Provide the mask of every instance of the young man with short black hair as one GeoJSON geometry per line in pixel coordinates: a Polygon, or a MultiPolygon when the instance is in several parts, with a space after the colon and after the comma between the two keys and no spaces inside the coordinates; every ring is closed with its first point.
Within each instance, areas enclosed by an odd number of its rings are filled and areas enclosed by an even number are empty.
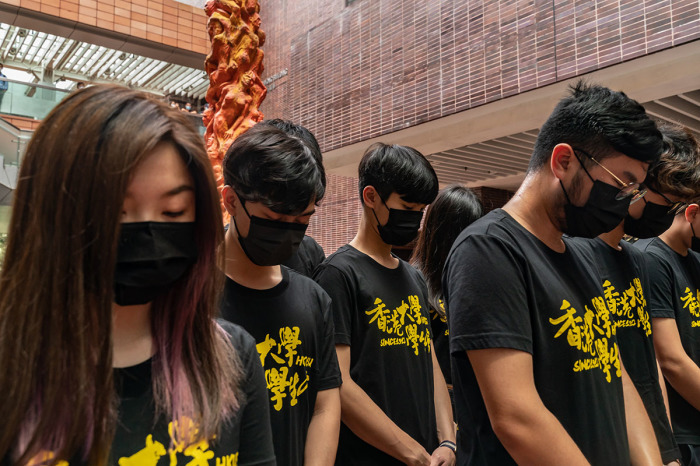
{"type": "Polygon", "coordinates": [[[673,433],[681,451],[683,464],[700,465],[700,255],[694,251],[700,243],[700,208],[697,203],[700,192],[700,151],[697,141],[688,130],[677,129],[667,132],[678,159],[685,159],[686,163],[669,172],[665,178],[668,184],[680,184],[689,186],[688,193],[650,190],[650,195],[656,196],[655,201],[665,206],[672,221],[671,227],[657,237],[636,242],[635,246],[645,253],[646,263],[650,278],[650,313],[652,318],[653,340],[659,364],[667,382],[668,400],[673,433]]]}
{"type": "Polygon", "coordinates": [[[226,262],[224,268],[227,277],[222,312],[224,318],[240,325],[255,338],[268,387],[274,448],[279,465],[328,465],[334,461],[337,445],[340,417],[339,387],[341,382],[334,346],[330,298],[314,281],[280,265],[293,255],[301,242],[316,204],[324,197],[326,181],[319,150],[305,139],[268,125],[257,125],[235,140],[228,151],[223,164],[225,186],[222,192],[224,204],[232,220],[225,239],[226,262]]]}
{"type": "MultiPolygon", "coordinates": [[[[649,274],[643,252],[622,240],[625,234],[638,238],[653,238],[667,230],[673,221],[674,216],[685,204],[681,200],[689,201],[700,196],[700,159],[694,146],[688,144],[688,133],[678,126],[666,124],[659,127],[665,141],[665,149],[658,161],[650,166],[644,185],[647,189],[645,196],[630,205],[628,213],[623,221],[611,231],[600,235],[596,239],[573,238],[572,243],[588,255],[590,264],[600,271],[605,301],[610,311],[622,359],[629,374],[643,402],[654,430],[664,464],[670,464],[680,459],[681,455],[673,435],[664,398],[664,381],[659,375],[652,334],[652,322],[650,318],[650,287],[649,274]]],[[[643,416],[644,412],[627,414],[643,416]]]]}
{"type": "Polygon", "coordinates": [[[358,233],[352,241],[327,258],[316,270],[315,278],[333,299],[336,350],[343,379],[341,390],[342,424],[336,465],[426,465],[430,464],[451,465],[455,462],[454,428],[448,392],[431,342],[427,288],[418,271],[391,253],[392,245],[405,245],[417,236],[423,210],[438,194],[438,182],[435,172],[423,155],[409,147],[377,143],[366,151],[359,165],[359,190],[363,210],[358,233]]]}
{"type": "Polygon", "coordinates": [[[625,410],[644,411],[644,407],[622,365],[598,273],[563,234],[592,238],[614,228],[622,221],[632,200],[643,195],[640,183],[645,179],[648,165],[656,161],[662,150],[662,136],[641,105],[620,92],[578,83],[558,105],[540,130],[524,182],[504,208],[494,210],[464,230],[453,245],[444,271],[443,282],[450,333],[450,345],[461,465],[507,465],[511,464],[566,465],[661,463],[650,422],[626,423],[625,410]]]}
{"type": "MultiPolygon", "coordinates": [[[[312,277],[314,271],[319,264],[325,260],[325,254],[322,247],[311,236],[305,235],[295,254],[282,264],[308,277],[312,277]]],[[[302,140],[310,146],[313,154],[318,156],[319,164],[322,171],[323,169],[320,147],[314,135],[306,128],[300,125],[297,125],[287,120],[277,119],[263,120],[259,125],[268,125],[279,129],[302,140]]]]}

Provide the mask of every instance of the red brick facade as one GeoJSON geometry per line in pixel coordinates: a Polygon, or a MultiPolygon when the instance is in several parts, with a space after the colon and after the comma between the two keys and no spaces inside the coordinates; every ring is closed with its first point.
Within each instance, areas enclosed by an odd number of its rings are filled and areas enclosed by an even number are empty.
{"type": "Polygon", "coordinates": [[[288,68],[289,74],[273,83],[262,108],[267,117],[285,117],[305,125],[316,134],[324,152],[464,110],[700,38],[700,3],[696,0],[565,0],[517,0],[508,2],[495,0],[446,0],[429,2],[394,0],[357,0],[346,7],[345,0],[318,0],[299,2],[269,0],[263,4],[262,16],[269,39],[265,47],[267,77],[288,68]]]}
{"type": "Polygon", "coordinates": [[[359,197],[357,179],[328,174],[326,195],[311,220],[307,234],[315,239],[322,247],[327,256],[333,253],[341,246],[349,242],[357,232],[361,215],[361,208],[359,197]]]}

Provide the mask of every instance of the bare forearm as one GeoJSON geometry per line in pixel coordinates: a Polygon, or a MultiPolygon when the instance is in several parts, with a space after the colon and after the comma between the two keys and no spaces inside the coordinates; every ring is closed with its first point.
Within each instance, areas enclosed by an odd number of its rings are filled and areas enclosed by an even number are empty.
{"type": "Polygon", "coordinates": [[[451,403],[444,377],[435,357],[435,353],[433,350],[433,367],[434,389],[434,400],[438,437],[439,441],[448,440],[455,442],[456,437],[451,403]]]}
{"type": "Polygon", "coordinates": [[[660,387],[662,395],[665,408],[666,415],[670,425],[671,423],[670,412],[667,389],[663,373],[657,359],[657,367],[660,387]]]}
{"type": "Polygon", "coordinates": [[[424,448],[396,425],[371,399],[354,381],[345,379],[340,390],[341,398],[341,419],[355,435],[376,448],[401,461],[406,461],[406,455],[415,452],[421,453],[428,457],[427,453],[424,448]]]}
{"type": "Polygon", "coordinates": [[[573,440],[552,413],[542,406],[543,410],[533,410],[510,422],[504,421],[501,426],[494,426],[495,434],[518,465],[549,466],[561,465],[564,458],[567,465],[589,465],[588,461],[573,440]]]}
{"type": "Polygon", "coordinates": [[[698,410],[700,410],[700,368],[688,356],[676,360],[665,363],[660,361],[663,374],[674,389],[689,403],[698,410]]]}
{"type": "Polygon", "coordinates": [[[662,464],[658,443],[652,425],[645,407],[632,381],[623,369],[622,376],[623,392],[628,440],[632,465],[657,465],[662,464]]]}
{"type": "Polygon", "coordinates": [[[308,429],[305,447],[304,466],[324,466],[335,463],[339,435],[340,417],[340,402],[339,389],[336,388],[319,392],[319,398],[308,429]],[[319,403],[321,395],[324,399],[319,403]]]}

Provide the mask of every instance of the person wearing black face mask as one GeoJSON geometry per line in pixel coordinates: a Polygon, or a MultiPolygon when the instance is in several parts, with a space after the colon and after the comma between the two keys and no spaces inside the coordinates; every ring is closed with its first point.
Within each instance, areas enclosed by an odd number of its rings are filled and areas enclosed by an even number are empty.
{"type": "Polygon", "coordinates": [[[377,465],[428,464],[432,460],[449,465],[455,462],[454,443],[455,437],[449,395],[436,358],[431,340],[428,296],[425,282],[416,270],[391,252],[393,245],[405,245],[417,236],[424,208],[438,195],[437,175],[424,156],[411,147],[378,143],[367,148],[358,167],[360,197],[363,209],[359,229],[354,239],[326,259],[316,270],[314,278],[332,297],[336,349],[343,380],[341,391],[343,417],[336,465],[368,464],[377,465]]]}
{"type": "MultiPolygon", "coordinates": [[[[697,203],[691,203],[677,214],[670,228],[658,237],[638,241],[634,245],[644,252],[651,280],[650,295],[650,313],[652,318],[653,338],[659,365],[668,384],[668,400],[673,431],[682,453],[683,464],[700,464],[700,339],[698,335],[700,328],[700,256],[690,248],[698,242],[696,232],[700,232],[700,208],[697,203]]],[[[700,172],[700,160],[695,167],[696,174],[700,172]]]]}
{"type": "Polygon", "coordinates": [[[341,379],[333,342],[333,327],[329,297],[313,280],[281,265],[296,253],[317,205],[325,194],[326,178],[316,140],[308,130],[291,122],[273,121],[258,124],[233,142],[223,162],[225,186],[222,192],[223,204],[232,218],[225,239],[225,290],[221,308],[222,317],[243,327],[255,338],[268,385],[268,395],[275,452],[279,464],[291,465],[316,464],[332,464],[335,458],[340,420],[339,388],[341,379]]]}
{"type": "Polygon", "coordinates": [[[616,227],[622,221],[631,201],[642,197],[647,166],[659,158],[663,146],[661,134],[640,105],[620,92],[579,82],[556,107],[540,130],[523,184],[504,208],[494,210],[465,229],[454,242],[443,272],[442,282],[449,327],[455,400],[461,465],[566,464],[659,464],[661,460],[651,424],[617,350],[616,331],[598,270],[570,236],[590,238],[616,227]]]}
{"type": "Polygon", "coordinates": [[[700,287],[700,279],[697,255],[690,250],[697,241],[695,231],[698,227],[697,205],[688,203],[700,198],[700,151],[697,140],[688,129],[674,124],[661,124],[660,129],[667,147],[659,162],[651,166],[646,182],[649,186],[645,206],[633,205],[624,223],[625,233],[643,238],[634,244],[637,251],[642,251],[650,278],[649,288],[645,290],[652,323],[653,341],[661,370],[668,386],[668,401],[673,432],[680,448],[684,464],[696,464],[700,459],[700,403],[697,396],[700,391],[700,371],[697,366],[700,356],[695,330],[700,326],[699,316],[686,312],[694,305],[687,293],[700,287]],[[657,214],[647,212],[653,206],[657,214]]]}
{"type": "Polygon", "coordinates": [[[665,464],[678,463],[681,453],[673,435],[664,398],[665,388],[664,379],[660,376],[654,348],[650,315],[650,288],[649,273],[643,252],[622,240],[625,234],[638,238],[650,238],[661,234],[669,228],[676,214],[688,205],[681,200],[700,195],[700,162],[697,158],[693,144],[688,144],[688,133],[675,126],[663,125],[659,127],[664,138],[666,148],[659,160],[650,167],[644,185],[648,187],[645,196],[632,202],[623,221],[612,230],[593,239],[574,238],[570,243],[582,249],[589,259],[589,263],[598,269],[608,305],[615,323],[619,349],[626,368],[643,401],[648,415],[653,425],[662,458],[665,464]]]}

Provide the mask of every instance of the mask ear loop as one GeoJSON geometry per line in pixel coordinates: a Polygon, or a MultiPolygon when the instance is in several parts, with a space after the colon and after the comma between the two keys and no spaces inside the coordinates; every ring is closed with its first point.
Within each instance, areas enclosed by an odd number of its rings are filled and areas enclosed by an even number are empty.
{"type": "Polygon", "coordinates": [[[694,238],[698,238],[695,233],[694,228],[692,223],[690,223],[692,233],[694,238]]]}
{"type": "MultiPolygon", "coordinates": [[[[233,219],[234,227],[235,229],[239,239],[239,243],[245,251],[245,246],[244,246],[242,241],[241,240],[242,236],[239,229],[238,228],[236,220],[231,215],[232,221],[233,219]]],[[[248,215],[249,220],[252,220],[252,218],[248,212],[245,206],[245,202],[238,192],[236,192],[236,195],[246,215],[247,217],[248,215]]]]}
{"type": "Polygon", "coordinates": [[[560,185],[566,198],[568,204],[571,204],[571,202],[561,180],[562,179],[559,179],[560,185]]]}
{"type": "MultiPolygon", "coordinates": [[[[382,227],[382,226],[376,214],[376,212],[373,207],[372,210],[374,216],[377,221],[377,223],[378,227],[382,227]]],[[[377,197],[379,197],[382,203],[386,206],[386,204],[385,202],[379,194],[377,192],[377,197]]]]}

